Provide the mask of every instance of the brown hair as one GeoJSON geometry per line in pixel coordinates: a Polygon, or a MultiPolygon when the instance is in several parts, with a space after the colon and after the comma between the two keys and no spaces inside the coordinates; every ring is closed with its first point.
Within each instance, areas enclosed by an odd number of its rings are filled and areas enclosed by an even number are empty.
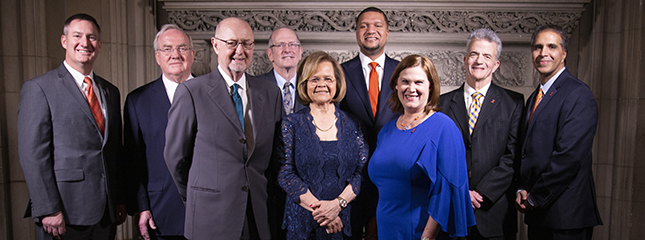
{"type": "Polygon", "coordinates": [[[424,71],[425,72],[430,83],[428,101],[423,112],[427,113],[431,111],[439,111],[438,104],[439,104],[440,88],[440,81],[435,67],[432,61],[426,57],[418,55],[409,55],[402,60],[397,66],[390,80],[390,88],[392,89],[392,93],[389,98],[388,103],[391,108],[394,112],[404,113],[404,108],[401,102],[400,102],[396,88],[400,74],[405,69],[413,67],[421,66],[424,71]]]}
{"type": "Polygon", "coordinates": [[[315,72],[319,64],[326,61],[331,63],[333,66],[336,83],[336,91],[335,95],[332,99],[332,102],[340,102],[344,97],[346,93],[346,86],[344,74],[341,67],[336,60],[324,51],[317,51],[310,54],[310,55],[303,59],[297,71],[297,82],[296,87],[298,94],[298,101],[304,105],[308,104],[312,101],[307,92],[307,81],[315,72]]]}

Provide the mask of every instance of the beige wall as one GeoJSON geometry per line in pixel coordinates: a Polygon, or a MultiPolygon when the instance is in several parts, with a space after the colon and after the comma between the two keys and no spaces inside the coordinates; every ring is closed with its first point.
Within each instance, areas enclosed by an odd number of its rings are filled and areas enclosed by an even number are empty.
{"type": "MultiPolygon", "coordinates": [[[[34,223],[22,217],[29,197],[17,156],[16,122],[20,88],[23,82],[57,67],[63,60],[64,52],[59,41],[64,20],[73,13],[84,12],[96,17],[102,29],[103,48],[95,65],[95,72],[118,86],[123,99],[130,90],[154,79],[160,74],[151,47],[158,22],[164,23],[176,15],[162,13],[160,20],[156,13],[189,6],[204,11],[213,6],[219,9],[244,9],[254,6],[257,11],[269,12],[297,6],[315,11],[324,10],[325,4],[305,1],[269,1],[265,4],[244,2],[164,0],[160,1],[138,0],[1,0],[0,5],[0,74],[0,200],[0,239],[34,239],[34,223]]],[[[513,12],[523,8],[530,8],[535,12],[544,12],[543,17],[557,14],[571,18],[572,36],[567,65],[571,71],[590,86],[596,98],[601,113],[594,147],[597,199],[604,225],[595,229],[594,239],[641,239],[645,234],[645,174],[637,174],[645,170],[645,159],[635,150],[645,148],[645,124],[638,120],[645,117],[643,74],[643,40],[644,7],[635,0],[576,0],[560,1],[546,0],[524,1],[498,0],[498,5],[488,5],[490,12],[513,12]],[[578,15],[562,15],[578,11],[578,15]]],[[[390,55],[399,56],[419,51],[439,62],[444,61],[447,68],[442,74],[443,89],[451,89],[463,82],[458,75],[450,75],[462,69],[449,65],[459,65],[459,54],[463,50],[468,30],[457,29],[431,32],[392,31],[386,52],[390,55]],[[429,46],[422,50],[415,46],[429,46]]],[[[529,36],[523,29],[509,30],[497,28],[503,41],[508,71],[519,71],[514,73],[497,73],[496,82],[528,95],[535,88],[535,73],[530,64],[527,40],[529,36]]],[[[334,52],[339,59],[346,59],[357,54],[353,31],[339,26],[317,31],[306,28],[299,33],[306,50],[321,49],[334,52]]],[[[396,3],[404,14],[407,9],[427,10],[470,11],[471,15],[488,6],[480,6],[473,0],[449,1],[426,0],[396,3]]],[[[214,66],[210,59],[216,59],[206,41],[212,34],[212,29],[195,29],[189,30],[203,52],[196,63],[200,63],[203,72],[214,66]]],[[[257,45],[253,71],[266,71],[265,43],[273,23],[269,23],[267,29],[256,31],[257,45]]],[[[365,3],[361,1],[347,2],[340,1],[333,6],[340,11],[359,11],[365,6],[375,4],[385,10],[396,10],[396,6],[386,1],[365,3]]],[[[118,240],[132,238],[131,223],[119,228],[118,240]]],[[[281,11],[274,11],[275,16],[283,16],[281,11]]],[[[261,28],[263,24],[256,22],[255,27],[261,28]]]]}

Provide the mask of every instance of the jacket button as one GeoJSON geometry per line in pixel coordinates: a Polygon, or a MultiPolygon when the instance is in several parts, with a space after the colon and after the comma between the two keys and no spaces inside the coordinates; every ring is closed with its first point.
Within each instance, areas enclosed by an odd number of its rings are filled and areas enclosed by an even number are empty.
{"type": "Polygon", "coordinates": [[[243,186],[241,189],[242,191],[247,192],[248,191],[248,187],[247,186],[243,186]]]}
{"type": "Polygon", "coordinates": [[[246,139],[242,138],[238,140],[240,141],[239,142],[243,144],[246,144],[246,139]]]}

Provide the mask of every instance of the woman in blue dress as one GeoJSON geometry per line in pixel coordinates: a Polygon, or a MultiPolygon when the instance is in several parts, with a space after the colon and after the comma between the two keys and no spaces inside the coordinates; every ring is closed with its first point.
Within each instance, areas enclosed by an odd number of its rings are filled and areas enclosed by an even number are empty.
{"type": "Polygon", "coordinates": [[[335,103],[340,102],[344,96],[346,91],[343,71],[339,64],[325,52],[317,51],[305,58],[298,69],[297,74],[298,78],[297,83],[298,101],[309,106],[283,119],[281,127],[281,145],[277,147],[281,165],[277,180],[287,194],[282,228],[287,230],[287,239],[347,239],[351,236],[350,219],[351,208],[347,204],[353,200],[359,192],[361,180],[361,172],[367,157],[367,147],[363,139],[361,128],[358,123],[336,107],[335,103]]]}
{"type": "Polygon", "coordinates": [[[468,179],[464,144],[459,130],[450,118],[438,111],[437,106],[439,102],[440,84],[437,72],[432,62],[424,56],[410,55],[402,60],[395,70],[390,81],[390,86],[393,92],[388,101],[393,111],[403,113],[399,118],[386,124],[379,133],[376,148],[368,167],[369,175],[379,190],[379,197],[376,215],[379,239],[435,239],[440,231],[446,232],[451,236],[467,236],[467,227],[475,224],[474,215],[469,196],[468,179]]]}

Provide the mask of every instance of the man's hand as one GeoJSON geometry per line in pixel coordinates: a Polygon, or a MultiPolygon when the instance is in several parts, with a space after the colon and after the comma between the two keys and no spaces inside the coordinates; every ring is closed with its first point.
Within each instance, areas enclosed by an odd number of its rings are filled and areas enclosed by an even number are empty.
{"type": "Polygon", "coordinates": [[[525,190],[521,190],[516,194],[516,198],[515,205],[517,210],[522,213],[526,213],[528,211],[532,209],[532,207],[528,202],[528,192],[525,190]]]}
{"type": "Polygon", "coordinates": [[[318,222],[321,226],[325,226],[337,218],[338,215],[341,210],[341,208],[339,204],[339,200],[336,199],[328,201],[324,200],[313,203],[311,206],[314,210],[312,213],[314,220],[318,222]]]}
{"type": "Polygon", "coordinates": [[[61,238],[65,233],[66,232],[65,227],[65,221],[63,215],[61,211],[60,211],[53,214],[46,216],[41,219],[41,222],[43,226],[44,231],[46,232],[54,238],[57,239],[61,239],[61,238]]]}
{"type": "Polygon", "coordinates": [[[116,206],[116,225],[121,225],[126,220],[127,216],[127,209],[125,205],[121,204],[116,206]]]}
{"type": "Polygon", "coordinates": [[[150,229],[156,230],[157,228],[152,216],[150,210],[146,210],[139,213],[135,214],[135,220],[138,224],[139,233],[144,238],[142,239],[148,240],[150,239],[150,235],[148,231],[148,227],[150,227],[150,229]]]}
{"type": "Polygon", "coordinates": [[[326,230],[327,234],[332,234],[337,233],[341,231],[343,226],[341,219],[337,216],[335,219],[328,224],[326,226],[326,230]]]}
{"type": "Polygon", "coordinates": [[[479,209],[481,206],[482,201],[483,203],[483,196],[478,192],[474,190],[470,190],[470,197],[472,206],[474,210],[479,209]]]}

